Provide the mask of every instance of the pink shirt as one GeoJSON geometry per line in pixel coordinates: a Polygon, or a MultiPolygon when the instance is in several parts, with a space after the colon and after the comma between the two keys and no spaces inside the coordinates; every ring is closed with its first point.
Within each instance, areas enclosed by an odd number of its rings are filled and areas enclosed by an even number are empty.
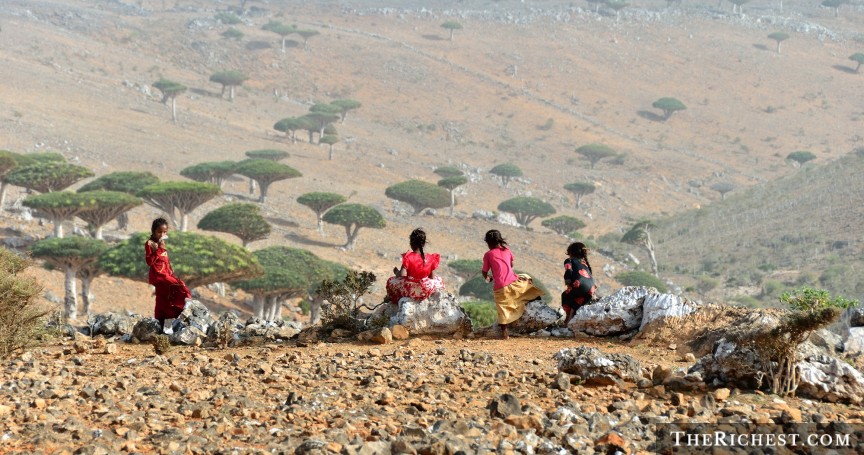
{"type": "Polygon", "coordinates": [[[509,249],[496,248],[488,250],[484,255],[483,260],[482,272],[485,273],[491,269],[494,284],[493,288],[497,290],[507,286],[518,279],[512,268],[513,260],[513,255],[509,249]]]}

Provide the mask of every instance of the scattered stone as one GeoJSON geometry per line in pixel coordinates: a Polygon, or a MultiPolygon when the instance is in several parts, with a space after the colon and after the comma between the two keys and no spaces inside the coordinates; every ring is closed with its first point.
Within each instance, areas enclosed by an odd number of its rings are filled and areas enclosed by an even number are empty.
{"type": "Polygon", "coordinates": [[[726,388],[719,388],[713,391],[713,397],[716,401],[721,402],[726,401],[729,397],[731,393],[730,389],[726,388]]]}
{"type": "Polygon", "coordinates": [[[522,415],[522,412],[518,398],[510,394],[503,394],[498,397],[491,400],[487,406],[490,411],[490,416],[504,419],[511,416],[518,416],[522,415]]]}
{"type": "Polygon", "coordinates": [[[401,325],[397,324],[390,328],[392,335],[393,339],[398,340],[404,340],[408,339],[410,335],[408,329],[401,325]]]}
{"type": "Polygon", "coordinates": [[[595,348],[578,347],[561,350],[552,357],[558,361],[558,370],[567,373],[578,376],[583,379],[584,383],[590,385],[613,385],[621,381],[637,383],[641,377],[641,366],[638,361],[625,354],[607,354],[595,348]]]}
{"type": "Polygon", "coordinates": [[[555,376],[554,383],[554,388],[564,391],[569,391],[571,384],[571,379],[569,374],[560,372],[555,376]]]}
{"type": "Polygon", "coordinates": [[[149,318],[143,318],[138,321],[133,328],[132,336],[141,342],[146,343],[150,343],[156,335],[162,334],[162,328],[157,319],[147,317],[149,318]]]}
{"type": "Polygon", "coordinates": [[[115,313],[110,313],[100,314],[94,316],[91,324],[92,330],[91,336],[101,335],[107,337],[119,336],[131,334],[136,321],[132,318],[115,313]]]}

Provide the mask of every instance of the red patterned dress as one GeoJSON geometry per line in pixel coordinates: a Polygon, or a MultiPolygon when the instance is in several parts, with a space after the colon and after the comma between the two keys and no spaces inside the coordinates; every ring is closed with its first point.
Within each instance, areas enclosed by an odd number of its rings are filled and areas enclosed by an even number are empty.
{"type": "Polygon", "coordinates": [[[402,255],[402,265],[407,272],[407,276],[394,276],[389,278],[386,284],[386,288],[389,299],[393,304],[397,304],[401,298],[408,297],[418,301],[426,299],[435,292],[444,289],[443,281],[437,276],[429,278],[433,271],[438,268],[440,261],[440,254],[425,254],[425,261],[418,252],[409,251],[402,255]]]}
{"type": "Polygon", "coordinates": [[[155,319],[170,319],[178,317],[185,307],[185,299],[191,298],[191,294],[184,282],[176,277],[173,272],[166,249],[150,239],[145,244],[145,260],[149,268],[149,283],[155,287],[155,295],[156,299],[154,315],[155,319]]]}

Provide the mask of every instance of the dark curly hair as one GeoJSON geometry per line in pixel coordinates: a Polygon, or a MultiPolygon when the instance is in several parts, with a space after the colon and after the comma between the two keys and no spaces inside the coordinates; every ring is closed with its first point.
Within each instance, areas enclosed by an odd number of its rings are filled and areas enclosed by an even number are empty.
{"type": "Polygon", "coordinates": [[[593,275],[593,271],[591,267],[590,263],[588,259],[588,255],[590,251],[583,242],[574,242],[568,246],[567,251],[567,255],[574,258],[584,261],[590,273],[593,275]]]}

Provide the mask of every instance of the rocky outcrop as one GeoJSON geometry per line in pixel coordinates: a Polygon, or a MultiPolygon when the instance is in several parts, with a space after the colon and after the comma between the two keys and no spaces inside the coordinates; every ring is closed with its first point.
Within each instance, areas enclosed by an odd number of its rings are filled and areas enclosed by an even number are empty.
{"type": "Polygon", "coordinates": [[[640,380],[641,366],[639,362],[627,354],[607,354],[595,348],[580,347],[576,348],[563,349],[552,357],[558,362],[558,371],[577,376],[585,383],[591,385],[610,385],[617,384],[621,381],[635,383],[640,380]]]}
{"type": "Polygon", "coordinates": [[[604,336],[615,335],[629,332],[639,328],[642,324],[643,312],[643,302],[646,296],[659,294],[656,289],[647,287],[623,287],[613,294],[578,309],[567,326],[575,333],[584,333],[596,336],[604,336]]]}
{"type": "Polygon", "coordinates": [[[269,340],[284,340],[289,339],[300,333],[302,326],[298,322],[280,320],[268,321],[254,317],[247,320],[245,327],[239,333],[239,337],[262,337],[269,340]]]}
{"type": "Polygon", "coordinates": [[[642,311],[643,311],[641,323],[639,327],[640,331],[644,330],[648,325],[657,321],[662,321],[669,318],[680,318],[697,311],[699,307],[693,302],[688,299],[672,294],[665,294],[649,293],[643,298],[642,311]]]}
{"type": "Polygon", "coordinates": [[[173,333],[169,337],[172,344],[195,345],[206,341],[208,329],[215,321],[209,310],[197,300],[187,299],[185,307],[183,311],[174,321],[172,328],[173,333]]]}
{"type": "Polygon", "coordinates": [[[147,317],[139,320],[135,325],[132,331],[132,336],[139,341],[146,343],[152,342],[155,336],[162,334],[162,327],[158,320],[147,317]]]}
{"type": "MultiPolygon", "coordinates": [[[[447,293],[436,292],[426,299],[421,301],[416,301],[408,297],[400,299],[397,309],[387,308],[391,306],[386,304],[379,308],[379,312],[390,312],[389,325],[400,325],[404,327],[413,335],[451,335],[459,333],[465,335],[471,333],[472,327],[471,319],[451,294],[447,293]]],[[[375,314],[369,319],[374,320],[375,314]]]]}
{"type": "Polygon", "coordinates": [[[106,337],[121,336],[131,334],[136,322],[135,318],[111,312],[108,313],[95,315],[91,323],[92,336],[100,335],[106,337]]]}
{"type": "Polygon", "coordinates": [[[797,392],[799,396],[808,397],[829,402],[839,402],[859,404],[864,400],[864,375],[850,365],[835,357],[824,355],[818,355],[806,358],[798,364],[800,371],[800,381],[797,392]]]}

